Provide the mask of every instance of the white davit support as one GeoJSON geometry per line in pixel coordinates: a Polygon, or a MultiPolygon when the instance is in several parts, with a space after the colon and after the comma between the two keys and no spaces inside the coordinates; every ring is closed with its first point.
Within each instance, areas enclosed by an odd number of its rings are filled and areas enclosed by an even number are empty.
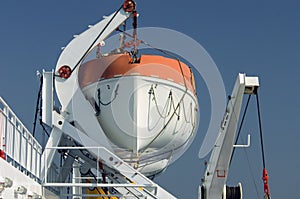
{"type": "Polygon", "coordinates": [[[44,71],[43,70],[42,81],[43,81],[42,84],[43,85],[42,90],[42,122],[50,126],[52,125],[52,120],[53,102],[53,71],[48,72],[44,71]]]}
{"type": "MultiPolygon", "coordinates": [[[[248,77],[244,74],[239,74],[234,87],[232,94],[229,98],[228,104],[226,110],[221,126],[220,131],[211,155],[209,162],[207,162],[207,167],[204,176],[202,185],[199,189],[199,199],[218,199],[222,198],[223,191],[226,184],[230,161],[234,145],[234,140],[236,133],[241,108],[244,94],[256,94],[257,90],[259,86],[259,81],[258,77],[248,77]]],[[[242,198],[242,193],[240,193],[240,199],[242,198]]],[[[242,190],[240,185],[239,184],[240,190],[242,190]]]]}

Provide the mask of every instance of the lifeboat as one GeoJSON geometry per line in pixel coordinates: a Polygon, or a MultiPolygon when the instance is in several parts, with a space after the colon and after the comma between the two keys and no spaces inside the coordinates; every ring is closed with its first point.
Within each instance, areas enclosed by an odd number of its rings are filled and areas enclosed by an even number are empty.
{"type": "Polygon", "coordinates": [[[78,74],[78,82],[86,98],[94,109],[98,120],[102,128],[118,156],[147,176],[153,176],[162,171],[171,163],[181,156],[194,138],[196,128],[198,105],[193,74],[190,68],[184,63],[178,60],[157,55],[141,55],[139,59],[134,61],[129,54],[112,54],[87,61],[80,66],[78,74]]]}

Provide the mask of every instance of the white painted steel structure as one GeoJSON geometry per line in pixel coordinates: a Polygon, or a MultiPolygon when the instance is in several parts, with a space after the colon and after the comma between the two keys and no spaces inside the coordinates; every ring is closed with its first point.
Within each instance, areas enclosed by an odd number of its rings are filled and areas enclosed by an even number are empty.
{"type": "MultiPolygon", "coordinates": [[[[56,91],[62,107],[61,112],[52,111],[52,124],[46,123],[53,127],[46,148],[47,149],[43,155],[43,168],[42,175],[44,182],[43,186],[48,187],[48,174],[52,167],[57,155],[56,147],[63,146],[69,147],[73,145],[85,147],[86,153],[98,161],[91,161],[84,156],[79,149],[75,152],[76,156],[86,162],[97,165],[99,161],[105,168],[103,172],[112,176],[119,175],[119,179],[124,179],[121,183],[145,185],[156,188],[132,188],[120,189],[115,187],[119,194],[128,196],[127,189],[131,190],[129,194],[133,197],[139,196],[151,198],[176,198],[174,197],[134,168],[134,165],[129,165],[122,159],[122,151],[114,146],[123,147],[127,152],[126,153],[124,159],[132,157],[126,150],[132,150],[136,154],[144,149],[150,150],[156,150],[151,156],[156,155],[158,159],[149,157],[144,160],[141,171],[147,171],[149,175],[158,173],[169,164],[169,159],[177,156],[176,154],[182,154],[182,150],[188,144],[188,140],[193,137],[194,126],[196,122],[194,110],[197,104],[194,94],[190,93],[184,86],[175,84],[171,82],[167,84],[161,80],[153,77],[147,79],[146,77],[130,76],[124,78],[119,93],[121,93],[116,101],[127,100],[129,102],[133,92],[134,103],[127,106],[133,106],[132,111],[129,115],[134,115],[139,112],[144,112],[145,100],[140,97],[145,97],[149,98],[149,92],[151,86],[158,85],[157,92],[165,98],[168,98],[169,92],[174,92],[174,101],[180,106],[184,106],[185,102],[189,108],[187,113],[183,111],[173,120],[170,119],[170,127],[166,128],[164,122],[160,120],[159,128],[168,130],[168,128],[175,129],[173,134],[165,134],[157,140],[153,138],[161,135],[155,134],[146,140],[142,140],[149,135],[137,133],[135,128],[129,127],[132,132],[128,131],[134,139],[129,139],[125,138],[113,128],[106,128],[104,133],[102,126],[115,121],[111,120],[98,121],[95,111],[86,96],[94,96],[95,94],[88,95],[86,94],[95,88],[81,89],[78,84],[78,69],[86,52],[91,51],[94,47],[108,36],[120,25],[132,15],[122,9],[111,15],[81,34],[75,37],[67,46],[63,51],[58,61],[55,73],[55,81],[56,91]],[[71,77],[66,78],[61,78],[58,72],[62,66],[68,66],[72,71],[71,77]],[[116,138],[108,139],[107,135],[111,135],[116,138]],[[184,125],[187,119],[189,120],[188,125],[184,125]],[[101,147],[97,150],[92,147],[101,147]],[[158,149],[165,148],[160,152],[158,149]],[[144,88],[139,90],[139,86],[144,88]],[[175,133],[181,130],[181,133],[175,133]],[[190,116],[183,116],[187,114],[190,116]]],[[[73,165],[76,158],[68,153],[64,153],[67,157],[60,172],[73,165]]],[[[123,115],[122,109],[117,115],[110,115],[116,117],[121,116],[117,122],[126,122],[128,115],[123,115]]],[[[116,78],[98,83],[99,86],[107,84],[109,80],[111,84],[121,83],[116,78]]],[[[154,120],[155,118],[141,118],[143,122],[136,125],[140,127],[146,121],[150,119],[154,120]]],[[[150,109],[155,109],[155,106],[162,106],[162,101],[156,104],[151,105],[150,109]]],[[[111,110],[114,108],[118,109],[116,102],[111,106],[107,107],[111,110]]],[[[56,187],[64,186],[65,177],[56,187]]],[[[102,107],[107,114],[103,116],[110,118],[108,111],[102,107]]],[[[78,189],[74,189],[73,195],[78,195],[78,189]]],[[[51,100],[53,99],[45,99],[46,94],[43,94],[43,101],[51,100]]],[[[111,183],[116,183],[115,178],[110,178],[111,183]]],[[[45,116],[45,121],[50,121],[49,116],[45,116]]],[[[49,82],[50,75],[44,81],[49,82]]],[[[112,95],[109,90],[106,96],[112,95]]],[[[47,84],[45,88],[50,91],[47,84]]],[[[127,127],[122,125],[121,129],[127,127]]],[[[45,113],[48,113],[49,108],[45,113]]],[[[133,160],[137,162],[140,160],[133,160]]]]}
{"type": "MultiPolygon", "coordinates": [[[[80,88],[78,81],[78,72],[84,58],[100,43],[125,21],[133,14],[120,9],[73,39],[61,54],[54,72],[43,72],[43,90],[42,94],[43,114],[42,121],[53,129],[42,155],[42,148],[0,97],[0,123],[0,149],[5,152],[5,159],[0,159],[0,177],[8,177],[17,182],[9,192],[4,188],[1,193],[8,198],[15,194],[30,197],[34,195],[38,198],[41,194],[47,198],[77,198],[92,197],[143,198],[172,199],[176,197],[169,193],[146,176],[154,176],[182,154],[194,136],[196,120],[197,98],[186,86],[167,80],[149,76],[130,75],[122,78],[118,77],[111,78],[92,83],[84,88],[80,88]],[[179,113],[174,110],[173,115],[177,115],[177,119],[161,117],[163,113],[171,110],[159,109],[166,106],[169,93],[174,93],[173,99],[175,104],[183,110],[179,113]],[[53,78],[55,83],[58,98],[62,106],[61,110],[53,110],[53,78]],[[60,76],[59,72],[62,67],[69,67],[72,73],[65,78],[60,76]],[[116,101],[101,107],[99,98],[116,101]],[[96,110],[90,102],[91,99],[97,102],[104,114],[96,110]],[[131,111],[126,112],[122,104],[123,100],[127,101],[131,111]],[[153,91],[159,95],[157,103],[153,103],[153,91]],[[99,192],[93,194],[86,188],[91,186],[99,192]],[[144,160],[140,161],[138,157],[145,154],[144,160]],[[3,169],[8,169],[12,174],[5,173],[3,169]],[[154,125],[153,129],[149,128],[149,122],[154,125]],[[111,98],[117,91],[119,96],[111,98]],[[162,131],[154,131],[156,127],[162,131]],[[100,93],[99,88],[102,92],[102,96],[96,92],[100,93]]],[[[244,74],[239,74],[225,113],[221,126],[220,132],[211,156],[199,194],[199,198],[206,199],[221,199],[226,182],[237,124],[244,94],[254,94],[259,86],[258,77],[248,77],[244,74]]]]}
{"type": "Polygon", "coordinates": [[[258,77],[248,77],[244,74],[239,74],[236,81],[232,94],[230,95],[228,103],[221,126],[220,131],[211,155],[207,165],[203,180],[202,187],[199,187],[199,198],[204,199],[218,199],[222,198],[224,187],[226,186],[226,182],[228,175],[230,163],[231,158],[234,145],[234,140],[236,133],[241,108],[244,94],[255,94],[259,86],[259,81],[258,77]]]}
{"type": "MultiPolygon", "coordinates": [[[[114,173],[116,178],[110,178],[110,183],[83,183],[84,178],[79,181],[74,181],[69,183],[55,182],[49,182],[46,177],[43,185],[47,188],[52,187],[80,187],[83,189],[88,186],[105,187],[113,187],[119,192],[113,196],[121,197],[126,196],[140,198],[144,197],[153,198],[176,198],[164,190],[159,186],[151,181],[104,147],[57,147],[64,133],[68,140],[73,140],[80,144],[87,143],[96,146],[97,143],[71,124],[61,115],[53,111],[53,128],[50,140],[47,145],[46,151],[43,155],[46,164],[43,164],[47,172],[43,172],[43,176],[51,175],[50,169],[54,154],[58,149],[63,150],[74,150],[76,155],[81,150],[87,150],[105,165],[104,169],[109,173],[114,173]],[[116,179],[123,179],[121,178],[130,180],[120,181],[116,179]]],[[[41,151],[41,147],[7,105],[0,97],[1,111],[1,127],[0,131],[1,143],[1,150],[5,150],[7,160],[0,159],[0,176],[11,179],[13,182],[12,188],[5,188],[1,193],[3,198],[15,195],[15,190],[19,190],[18,198],[22,198],[25,191],[28,196],[33,195],[40,199],[39,194],[43,194],[47,198],[61,198],[75,195],[64,192],[59,196],[45,189],[43,191],[41,186],[33,175],[28,175],[30,172],[34,174],[33,168],[38,168],[39,161],[36,162],[37,166],[21,167],[22,154],[14,156],[16,152],[11,146],[8,151],[3,146],[19,143],[24,147],[31,151],[33,148],[28,147],[32,144],[30,140],[33,140],[41,151]],[[22,138],[18,139],[17,137],[23,135],[26,142],[21,141],[22,138]],[[28,146],[23,146],[23,143],[28,146]],[[15,139],[7,138],[10,137],[15,139]]],[[[258,77],[248,77],[244,74],[239,74],[225,113],[219,136],[217,140],[205,173],[205,177],[203,182],[204,192],[199,191],[199,198],[204,199],[216,199],[221,198],[224,193],[224,186],[226,182],[233,145],[233,141],[236,129],[242,102],[242,98],[244,94],[254,94],[259,86],[258,77]]],[[[93,195],[81,193],[81,197],[89,197],[93,195]]],[[[58,173],[53,173],[52,179],[56,179],[58,173]]],[[[99,163],[94,167],[99,171],[99,163]]],[[[38,160],[40,156],[36,156],[38,160]]],[[[60,170],[54,169],[58,172],[60,170]]]]}
{"type": "Polygon", "coordinates": [[[50,126],[52,125],[52,120],[53,102],[54,89],[53,86],[53,73],[55,72],[51,71],[49,72],[43,71],[42,80],[43,87],[42,88],[42,122],[50,126]]]}
{"type": "Polygon", "coordinates": [[[40,177],[41,165],[42,147],[29,131],[17,117],[14,113],[0,96],[0,148],[4,153],[4,157],[0,158],[0,178],[6,179],[10,179],[12,183],[11,187],[7,187],[2,191],[0,191],[0,197],[5,199],[12,198],[21,199],[28,195],[33,194],[42,196],[42,187],[39,179],[40,177]],[[27,189],[26,193],[22,194],[15,194],[15,190],[21,189],[22,186],[27,189]]]}

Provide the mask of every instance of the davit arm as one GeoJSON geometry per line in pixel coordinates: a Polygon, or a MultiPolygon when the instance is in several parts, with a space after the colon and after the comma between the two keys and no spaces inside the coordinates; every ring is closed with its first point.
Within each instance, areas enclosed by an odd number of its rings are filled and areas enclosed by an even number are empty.
{"type": "MultiPolygon", "coordinates": [[[[104,133],[97,120],[94,114],[94,110],[84,96],[78,83],[78,70],[80,65],[86,56],[101,42],[111,34],[125,21],[132,16],[132,12],[135,11],[135,2],[131,0],[125,0],[124,4],[115,12],[93,26],[90,26],[90,28],[74,38],[63,50],[58,60],[54,74],[54,81],[56,88],[56,92],[61,105],[61,115],[69,122],[73,122],[80,126],[89,137],[97,141],[98,145],[105,147],[111,151],[111,147],[107,139],[99,139],[99,137],[105,137],[104,133]]],[[[50,96],[48,94],[53,92],[52,87],[51,74],[49,74],[47,80],[44,80],[45,84],[43,86],[43,122],[49,126],[52,126],[52,119],[53,103],[50,96]]],[[[91,143],[85,143],[87,147],[91,143]]]]}
{"type": "Polygon", "coordinates": [[[259,86],[259,81],[258,77],[248,77],[244,74],[239,74],[236,81],[232,94],[229,98],[228,104],[226,110],[220,129],[218,137],[215,144],[209,161],[208,161],[206,170],[204,176],[202,185],[199,189],[199,199],[218,199],[222,198],[226,199],[226,195],[222,197],[224,193],[224,187],[226,183],[228,173],[233,149],[234,145],[234,140],[236,133],[239,117],[243,99],[244,94],[255,94],[259,86]]]}
{"type": "Polygon", "coordinates": [[[64,49],[59,58],[56,66],[55,73],[56,79],[55,77],[56,90],[57,94],[63,109],[69,111],[68,108],[69,104],[72,99],[74,92],[78,89],[77,76],[77,71],[78,67],[84,59],[99,43],[103,41],[125,21],[132,15],[132,11],[135,10],[135,5],[134,1],[130,1],[126,0],[121,8],[117,11],[113,13],[109,16],[104,18],[103,20],[92,26],[90,28],[74,38],[64,49]]]}

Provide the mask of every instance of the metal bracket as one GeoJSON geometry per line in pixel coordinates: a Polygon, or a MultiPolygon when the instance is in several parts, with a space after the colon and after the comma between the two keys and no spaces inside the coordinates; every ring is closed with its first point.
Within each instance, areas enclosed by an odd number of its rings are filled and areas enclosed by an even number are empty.
{"type": "Polygon", "coordinates": [[[246,148],[250,147],[251,138],[249,133],[248,135],[247,142],[247,144],[245,145],[233,145],[233,147],[240,148],[246,148]]]}

